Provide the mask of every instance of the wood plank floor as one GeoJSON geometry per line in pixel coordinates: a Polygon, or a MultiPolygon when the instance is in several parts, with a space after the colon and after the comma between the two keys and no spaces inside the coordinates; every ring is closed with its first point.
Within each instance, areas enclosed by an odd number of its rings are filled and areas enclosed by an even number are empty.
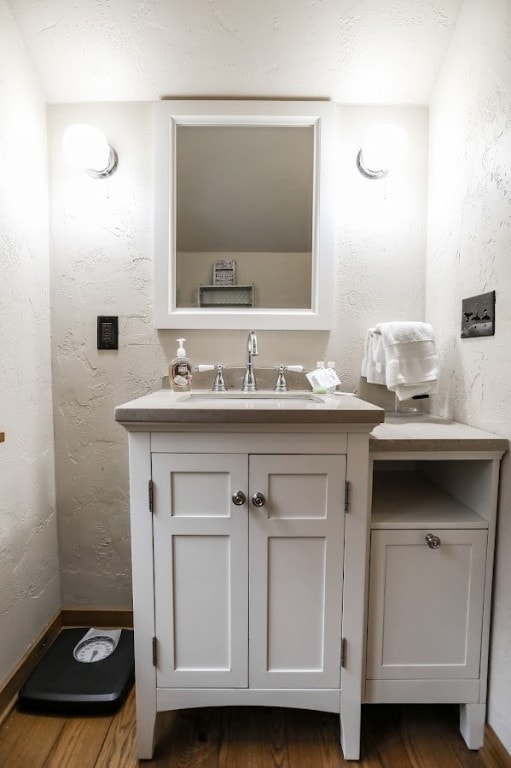
{"type": "MultiPolygon", "coordinates": [[[[449,706],[405,705],[367,705],[363,708],[362,729],[362,759],[357,763],[344,761],[340,747],[338,717],[328,713],[272,708],[212,708],[159,714],[154,759],[140,765],[162,768],[344,768],[348,766],[364,768],[511,768],[511,760],[490,731],[483,749],[474,753],[467,749],[458,731],[457,708],[449,706]]],[[[34,715],[13,711],[0,728],[0,768],[133,768],[138,765],[135,755],[135,728],[133,690],[122,709],[114,716],[64,718],[34,715]]]]}

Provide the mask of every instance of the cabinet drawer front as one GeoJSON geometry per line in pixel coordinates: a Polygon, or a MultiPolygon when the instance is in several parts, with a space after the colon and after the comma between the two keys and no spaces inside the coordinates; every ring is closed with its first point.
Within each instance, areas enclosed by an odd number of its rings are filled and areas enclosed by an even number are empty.
{"type": "Polygon", "coordinates": [[[237,504],[231,499],[239,490],[247,492],[247,458],[243,456],[203,454],[187,455],[153,454],[154,510],[153,520],[155,575],[155,620],[158,645],[157,686],[199,687],[210,686],[243,687],[247,685],[248,564],[247,559],[247,503],[237,504]]]}
{"type": "Polygon", "coordinates": [[[273,456],[250,456],[250,497],[257,493],[263,493],[266,502],[259,508],[251,506],[249,512],[250,550],[250,685],[259,688],[338,688],[340,684],[340,628],[341,624],[344,524],[344,482],[346,467],[345,456],[273,456]]]}
{"type": "MultiPolygon", "coordinates": [[[[422,679],[479,678],[481,633],[484,593],[487,532],[483,530],[375,530],[371,536],[367,669],[367,679],[422,679]],[[427,545],[427,535],[439,536],[440,544],[436,549],[427,545]]],[[[439,543],[432,539],[433,546],[439,543]]]]}

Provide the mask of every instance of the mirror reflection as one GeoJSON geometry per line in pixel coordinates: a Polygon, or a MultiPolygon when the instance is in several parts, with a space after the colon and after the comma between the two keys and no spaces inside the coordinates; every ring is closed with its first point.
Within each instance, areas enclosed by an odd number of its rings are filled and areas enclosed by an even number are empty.
{"type": "Polygon", "coordinates": [[[177,125],[175,138],[176,308],[287,308],[310,309],[312,305],[314,178],[314,128],[310,125],[295,126],[259,125],[177,125]]]}

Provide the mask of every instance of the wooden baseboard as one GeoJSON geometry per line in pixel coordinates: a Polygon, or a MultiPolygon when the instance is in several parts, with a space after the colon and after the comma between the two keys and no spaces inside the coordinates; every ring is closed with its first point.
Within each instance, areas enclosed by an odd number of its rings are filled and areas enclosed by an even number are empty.
{"type": "Polygon", "coordinates": [[[129,610],[109,610],[87,609],[64,609],[61,611],[62,623],[64,627],[80,626],[89,627],[112,627],[133,628],[133,611],[129,610]]]}
{"type": "Polygon", "coordinates": [[[492,756],[495,765],[503,766],[511,766],[511,756],[508,752],[491,726],[487,724],[485,727],[485,742],[483,748],[483,750],[492,756]]]}
{"type": "Polygon", "coordinates": [[[47,647],[51,644],[58,634],[63,626],[62,621],[61,612],[59,612],[39,635],[31,647],[22,658],[10,676],[0,689],[0,721],[2,721],[10,710],[15,702],[18,690],[42,657],[47,647]]]}
{"type": "Polygon", "coordinates": [[[40,634],[33,644],[20,661],[8,679],[0,688],[0,724],[16,703],[17,694],[19,689],[42,657],[47,648],[57,636],[62,628],[73,626],[96,627],[114,627],[133,628],[133,612],[129,610],[64,609],[57,614],[40,634]]]}

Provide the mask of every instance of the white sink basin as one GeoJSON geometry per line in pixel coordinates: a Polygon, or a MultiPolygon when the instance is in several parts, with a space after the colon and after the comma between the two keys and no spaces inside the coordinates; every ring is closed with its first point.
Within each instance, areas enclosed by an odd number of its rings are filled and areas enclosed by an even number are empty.
{"type": "Polygon", "coordinates": [[[183,403],[187,402],[191,403],[204,403],[217,404],[225,402],[232,406],[238,404],[246,405],[250,403],[269,406],[274,405],[302,406],[313,403],[323,404],[324,400],[320,397],[311,393],[297,393],[289,392],[285,393],[269,392],[195,392],[183,394],[177,398],[177,402],[183,403]]]}

